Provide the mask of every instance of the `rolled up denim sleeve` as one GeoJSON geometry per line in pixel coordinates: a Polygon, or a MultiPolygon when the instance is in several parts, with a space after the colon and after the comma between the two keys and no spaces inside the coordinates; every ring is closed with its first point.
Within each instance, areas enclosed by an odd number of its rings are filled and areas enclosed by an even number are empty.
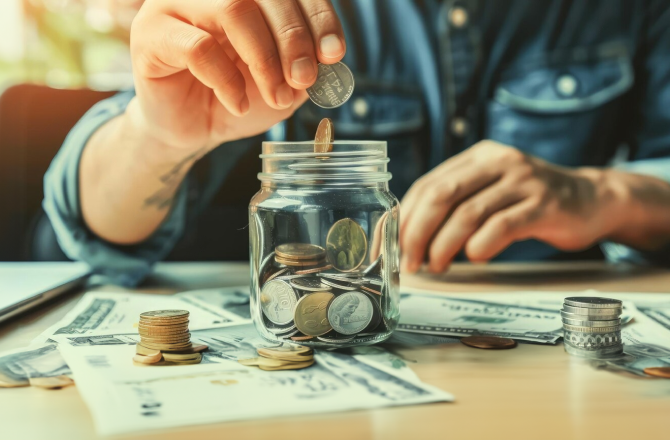
{"type": "MultiPolygon", "coordinates": [[[[647,13],[645,30],[640,42],[639,50],[645,54],[636,70],[636,91],[640,105],[636,110],[635,129],[631,135],[632,145],[632,160],[616,167],[634,173],[652,176],[670,183],[670,60],[667,55],[670,51],[670,4],[666,1],[650,1],[647,13]]],[[[654,252],[642,252],[620,244],[604,243],[602,248],[608,258],[613,261],[627,261],[639,264],[650,264],[670,266],[670,245],[654,252]]]]}
{"type": "Polygon", "coordinates": [[[134,95],[134,90],[118,94],[95,105],[77,124],[68,135],[60,150],[52,162],[44,178],[44,194],[43,207],[51,222],[62,250],[71,259],[87,263],[98,281],[132,287],[140,282],[151,270],[154,264],[167,256],[183,233],[186,211],[186,194],[188,183],[186,178],[178,192],[170,214],[155,233],[141,244],[132,246],[118,246],[105,241],[91,232],[85,225],[80,208],[79,189],[79,165],[81,154],[90,137],[104,124],[125,111],[126,107],[134,95]]]}

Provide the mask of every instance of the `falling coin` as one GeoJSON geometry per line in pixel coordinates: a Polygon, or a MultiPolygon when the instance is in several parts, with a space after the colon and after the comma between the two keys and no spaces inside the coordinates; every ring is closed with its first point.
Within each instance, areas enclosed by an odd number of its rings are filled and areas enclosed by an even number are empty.
{"type": "Polygon", "coordinates": [[[334,268],[342,272],[349,272],[357,269],[363,262],[367,254],[367,248],[368,244],[365,232],[361,226],[355,221],[349,218],[345,218],[336,222],[331,228],[327,236],[326,243],[326,254],[329,261],[334,268]]]}
{"type": "Polygon", "coordinates": [[[670,367],[649,367],[651,368],[646,368],[642,371],[647,374],[652,376],[666,378],[670,378],[670,367]]]}
{"type": "Polygon", "coordinates": [[[495,337],[489,336],[468,336],[470,337],[465,337],[460,340],[463,344],[471,347],[483,349],[510,349],[516,347],[517,344],[515,340],[506,338],[495,337]]]}
{"type": "Polygon", "coordinates": [[[317,129],[315,137],[314,146],[314,153],[326,153],[332,151],[334,139],[334,129],[333,125],[332,120],[328,118],[321,119],[321,121],[317,129]]]}
{"type": "Polygon", "coordinates": [[[342,62],[329,65],[325,64],[319,64],[317,80],[313,86],[306,90],[311,100],[320,107],[329,109],[339,107],[349,100],[353,93],[355,84],[354,77],[350,69],[342,62]]]}

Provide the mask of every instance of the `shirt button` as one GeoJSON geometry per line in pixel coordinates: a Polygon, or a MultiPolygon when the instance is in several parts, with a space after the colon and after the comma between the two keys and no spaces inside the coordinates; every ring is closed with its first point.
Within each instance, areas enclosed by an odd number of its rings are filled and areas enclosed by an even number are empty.
{"type": "Polygon", "coordinates": [[[468,20],[468,14],[466,10],[462,7],[457,6],[451,10],[449,15],[449,19],[452,25],[456,28],[462,28],[467,24],[468,20]]]}
{"type": "Polygon", "coordinates": [[[576,78],[573,75],[566,74],[559,77],[556,83],[556,87],[559,93],[565,97],[571,97],[576,93],[578,85],[576,78]]]}
{"type": "Polygon", "coordinates": [[[457,117],[452,120],[451,127],[452,132],[455,136],[459,137],[463,137],[467,133],[468,129],[468,125],[466,119],[459,117],[457,117]]]}
{"type": "Polygon", "coordinates": [[[352,106],[353,112],[357,117],[362,118],[366,117],[369,112],[369,105],[366,99],[358,97],[354,100],[352,106]]]}

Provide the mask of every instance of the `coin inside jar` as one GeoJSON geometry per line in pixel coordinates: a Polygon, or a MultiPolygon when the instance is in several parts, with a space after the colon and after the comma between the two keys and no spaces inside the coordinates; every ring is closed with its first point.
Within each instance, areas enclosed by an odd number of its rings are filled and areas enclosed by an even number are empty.
{"type": "Polygon", "coordinates": [[[368,244],[366,235],[363,229],[357,222],[350,218],[346,218],[336,222],[331,228],[327,236],[326,243],[326,254],[329,261],[334,268],[342,272],[349,272],[357,269],[363,262],[367,254],[367,248],[368,244]]]}
{"type": "Polygon", "coordinates": [[[289,281],[294,288],[301,290],[317,292],[320,291],[326,291],[331,290],[331,286],[329,286],[323,283],[317,278],[296,278],[289,281]]]}
{"type": "Polygon", "coordinates": [[[353,75],[350,69],[342,62],[328,65],[319,63],[318,68],[317,80],[314,85],[308,88],[307,92],[311,100],[320,107],[325,108],[335,108],[340,106],[349,100],[353,93],[355,84],[353,75]]]}
{"type": "Polygon", "coordinates": [[[332,330],[332,327],[329,322],[327,316],[327,312],[328,306],[335,296],[329,292],[317,292],[305,296],[300,299],[296,305],[294,318],[297,329],[305,335],[316,336],[320,336],[332,330]]]}
{"type": "Polygon", "coordinates": [[[374,309],[371,301],[368,296],[360,292],[352,291],[343,294],[334,299],[328,308],[328,320],[333,329],[340,334],[349,335],[357,334],[367,328],[372,320],[374,309]]]}
{"type": "Polygon", "coordinates": [[[261,308],[265,316],[273,323],[279,325],[289,324],[293,319],[293,312],[299,298],[299,296],[290,285],[288,282],[276,279],[265,284],[261,290],[260,299],[261,308]]]}
{"type": "Polygon", "coordinates": [[[276,247],[275,252],[276,256],[282,259],[291,260],[321,260],[325,258],[325,249],[319,246],[307,243],[286,243],[276,247]]]}

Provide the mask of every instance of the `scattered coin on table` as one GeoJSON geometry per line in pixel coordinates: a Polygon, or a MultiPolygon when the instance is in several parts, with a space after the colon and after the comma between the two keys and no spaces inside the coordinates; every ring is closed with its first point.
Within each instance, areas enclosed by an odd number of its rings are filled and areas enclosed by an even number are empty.
{"type": "Polygon", "coordinates": [[[469,336],[463,338],[460,340],[463,344],[474,348],[485,349],[508,349],[515,348],[517,345],[516,341],[512,339],[490,336],[469,336]]]}
{"type": "Polygon", "coordinates": [[[669,378],[670,380],[670,367],[649,367],[651,368],[646,368],[642,371],[647,374],[652,376],[664,378],[669,378]]]}

